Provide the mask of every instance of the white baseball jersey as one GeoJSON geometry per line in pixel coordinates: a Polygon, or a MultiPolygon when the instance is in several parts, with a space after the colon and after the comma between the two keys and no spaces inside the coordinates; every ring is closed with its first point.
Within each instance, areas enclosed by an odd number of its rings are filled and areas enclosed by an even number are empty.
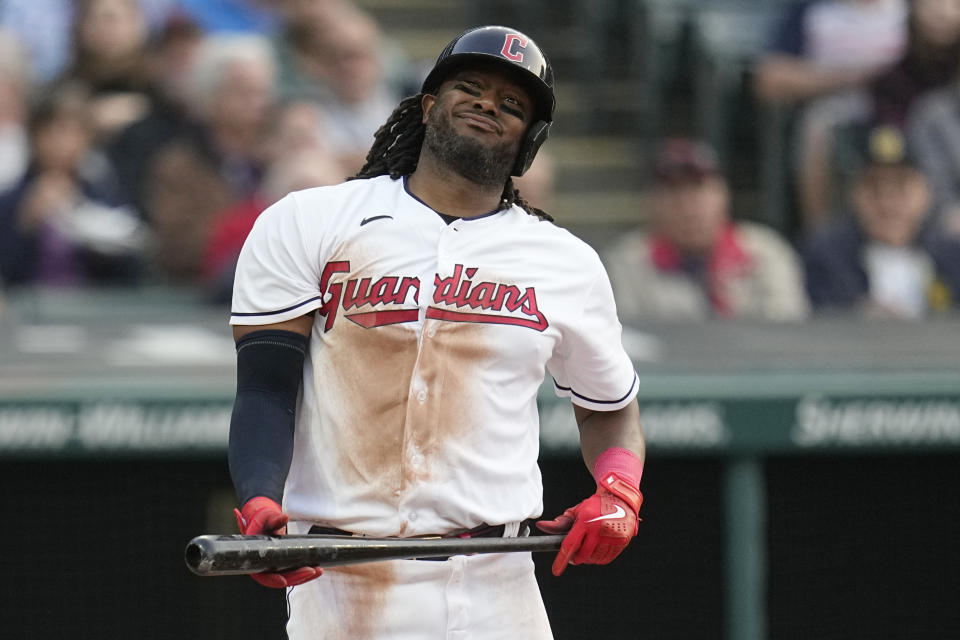
{"type": "Polygon", "coordinates": [[[284,507],[293,521],[314,522],[366,535],[412,536],[520,521],[542,513],[542,484],[538,467],[539,429],[536,396],[547,370],[553,376],[557,393],[588,409],[613,410],[626,406],[637,393],[638,378],[622,345],[611,286],[596,252],[573,235],[516,207],[448,224],[407,190],[406,181],[381,177],[295,192],[266,210],[258,219],[242,250],[236,274],[231,323],[241,325],[272,324],[316,311],[296,420],[294,454],[285,489],[284,507]]]}

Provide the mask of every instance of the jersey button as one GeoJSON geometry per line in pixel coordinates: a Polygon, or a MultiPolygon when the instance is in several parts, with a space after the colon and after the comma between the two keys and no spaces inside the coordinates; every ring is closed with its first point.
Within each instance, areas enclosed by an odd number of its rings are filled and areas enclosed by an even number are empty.
{"type": "Polygon", "coordinates": [[[417,400],[421,403],[425,402],[425,401],[427,397],[427,391],[425,390],[420,390],[417,394],[416,396],[417,400]]]}

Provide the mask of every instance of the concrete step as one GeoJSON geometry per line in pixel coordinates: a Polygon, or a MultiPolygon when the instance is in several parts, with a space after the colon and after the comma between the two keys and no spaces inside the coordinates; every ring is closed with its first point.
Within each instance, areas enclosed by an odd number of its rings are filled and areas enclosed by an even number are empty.
{"type": "Polygon", "coordinates": [[[640,175],[639,171],[631,167],[614,166],[609,168],[591,167],[583,168],[575,167],[560,169],[556,172],[556,192],[594,191],[605,190],[636,190],[640,175]]]}
{"type": "Polygon", "coordinates": [[[557,101],[555,130],[574,135],[593,134],[614,134],[620,136],[638,136],[642,129],[642,121],[650,107],[648,99],[637,81],[627,78],[611,78],[587,79],[575,77],[558,80],[555,90],[557,101]]]}
{"type": "Polygon", "coordinates": [[[588,135],[578,136],[555,135],[551,137],[544,146],[542,152],[551,155],[555,176],[555,192],[560,193],[583,191],[629,191],[643,188],[644,174],[641,170],[638,153],[631,139],[608,136],[588,135]]]}
{"type": "Polygon", "coordinates": [[[447,42],[457,33],[465,28],[463,7],[458,3],[445,2],[441,0],[418,0],[411,6],[406,3],[366,0],[361,3],[377,20],[382,30],[390,36],[402,31],[411,32],[421,29],[445,29],[447,42]]]}
{"type": "MultiPolygon", "coordinates": [[[[561,173],[570,174],[579,171],[595,173],[610,172],[639,172],[640,166],[639,159],[640,155],[634,141],[630,138],[605,135],[567,135],[559,134],[549,139],[544,148],[551,154],[556,170],[561,173]]],[[[629,184],[636,184],[636,179],[630,179],[629,184]]]]}
{"type": "Polygon", "coordinates": [[[386,35],[396,43],[411,61],[418,62],[433,62],[446,45],[457,32],[456,28],[440,25],[441,26],[405,28],[400,27],[384,29],[386,35]]]}
{"type": "Polygon", "coordinates": [[[583,190],[569,193],[558,193],[549,212],[561,226],[577,229],[599,226],[610,226],[616,228],[622,228],[645,223],[648,197],[645,191],[629,190],[620,190],[588,191],[583,190]]]}
{"type": "MultiPolygon", "coordinates": [[[[467,26],[453,14],[415,16],[402,11],[375,14],[384,33],[396,41],[412,59],[435,59],[446,44],[467,26]]],[[[589,51],[582,38],[577,38],[573,28],[565,28],[551,34],[548,40],[542,44],[558,77],[574,77],[580,73],[581,60],[589,51]],[[564,43],[551,48],[546,42],[564,43]]]]}

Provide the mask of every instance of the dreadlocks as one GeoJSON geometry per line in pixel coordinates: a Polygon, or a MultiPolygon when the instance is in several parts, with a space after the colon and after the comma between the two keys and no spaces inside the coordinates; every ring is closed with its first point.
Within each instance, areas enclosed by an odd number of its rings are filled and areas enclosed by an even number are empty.
{"type": "MultiPolygon", "coordinates": [[[[425,126],[422,120],[421,93],[403,99],[387,120],[375,133],[374,141],[366,157],[365,164],[352,179],[370,178],[387,174],[394,180],[414,172],[417,167],[420,151],[424,140],[425,126]]],[[[528,213],[542,220],[554,221],[550,215],[526,202],[514,186],[512,178],[508,178],[500,201],[499,210],[506,209],[515,204],[528,213]]]]}
{"type": "Polygon", "coordinates": [[[382,175],[389,175],[393,180],[409,174],[416,170],[420,149],[424,140],[425,126],[422,122],[421,93],[402,100],[387,120],[375,133],[374,142],[367,155],[365,164],[352,179],[376,177],[382,175]]]}

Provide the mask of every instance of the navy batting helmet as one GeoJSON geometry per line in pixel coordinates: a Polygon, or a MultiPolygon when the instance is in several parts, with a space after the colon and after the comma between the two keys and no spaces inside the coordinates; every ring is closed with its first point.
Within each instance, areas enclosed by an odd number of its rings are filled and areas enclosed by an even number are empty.
{"type": "Polygon", "coordinates": [[[483,26],[470,29],[459,35],[444,48],[422,85],[422,93],[433,93],[450,74],[458,69],[476,62],[496,63],[523,72],[517,76],[523,78],[528,89],[532,91],[535,101],[534,119],[521,146],[512,174],[520,176],[529,168],[538,149],[546,139],[552,122],[555,103],[553,70],[546,56],[533,40],[517,30],[502,26],[483,26]]]}

